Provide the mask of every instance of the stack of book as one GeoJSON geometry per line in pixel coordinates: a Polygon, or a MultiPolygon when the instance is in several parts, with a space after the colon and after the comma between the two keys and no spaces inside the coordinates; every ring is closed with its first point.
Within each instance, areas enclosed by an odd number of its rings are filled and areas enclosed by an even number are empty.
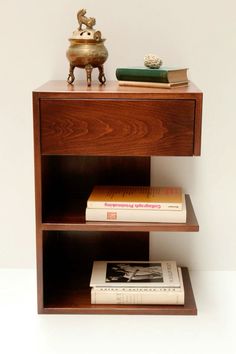
{"type": "Polygon", "coordinates": [[[119,82],[119,85],[124,86],[136,86],[147,87],[168,88],[184,86],[187,86],[188,84],[187,68],[167,67],[162,66],[158,69],[153,69],[145,67],[124,67],[116,69],[116,77],[119,82]]]}
{"type": "Polygon", "coordinates": [[[140,186],[95,186],[89,197],[85,214],[86,221],[133,222],[148,222],[171,223],[186,223],[186,215],[187,217],[185,196],[180,187],[162,187],[140,186]]]}
{"type": "Polygon", "coordinates": [[[175,261],[94,261],[93,266],[90,284],[91,290],[91,304],[135,304],[139,305],[143,304],[154,305],[183,305],[185,297],[181,268],[177,266],[175,261]]]}

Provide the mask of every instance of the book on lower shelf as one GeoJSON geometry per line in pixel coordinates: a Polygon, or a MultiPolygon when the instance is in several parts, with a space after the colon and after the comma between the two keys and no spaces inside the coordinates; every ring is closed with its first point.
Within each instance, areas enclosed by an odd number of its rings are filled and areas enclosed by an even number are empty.
{"type": "Polygon", "coordinates": [[[106,208],[108,209],[100,208],[86,208],[85,217],[86,221],[98,221],[121,222],[141,222],[172,223],[186,223],[187,216],[185,195],[182,199],[183,201],[183,205],[182,210],[144,210],[138,209],[140,210],[130,209],[118,209],[106,208]]]}
{"type": "Polygon", "coordinates": [[[118,81],[129,81],[146,82],[169,83],[188,82],[187,68],[179,67],[165,67],[163,66],[159,68],[135,67],[122,67],[116,69],[116,77],[118,81]]]}
{"type": "Polygon", "coordinates": [[[181,268],[177,267],[176,262],[172,261],[112,261],[94,261],[90,285],[91,287],[91,304],[129,304],[176,305],[184,305],[184,289],[181,268]]]}

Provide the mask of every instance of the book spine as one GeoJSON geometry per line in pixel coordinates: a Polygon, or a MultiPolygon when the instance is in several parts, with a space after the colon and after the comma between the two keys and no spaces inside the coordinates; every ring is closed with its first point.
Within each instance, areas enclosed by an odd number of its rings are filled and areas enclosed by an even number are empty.
{"type": "Polygon", "coordinates": [[[184,305],[184,291],[177,290],[172,288],[168,289],[165,288],[161,290],[152,288],[150,289],[145,289],[141,288],[137,289],[116,289],[103,289],[91,288],[91,304],[123,304],[127,305],[131,304],[135,305],[136,304],[171,305],[184,305]]]}
{"type": "Polygon", "coordinates": [[[99,221],[120,222],[118,221],[125,222],[152,222],[175,223],[186,223],[186,212],[180,211],[168,211],[170,212],[163,211],[157,212],[159,211],[144,211],[130,210],[98,209],[86,208],[86,221],[99,221]]]}
{"type": "Polygon", "coordinates": [[[154,82],[150,82],[144,81],[146,82],[134,81],[121,81],[123,80],[119,81],[118,80],[119,86],[127,86],[138,87],[142,87],[157,88],[170,89],[174,87],[183,87],[188,86],[188,81],[184,81],[176,83],[164,83],[154,82]]]}
{"type": "Polygon", "coordinates": [[[121,81],[135,81],[144,82],[148,81],[149,82],[154,82],[167,83],[169,82],[168,77],[168,71],[164,70],[158,70],[146,69],[126,68],[117,68],[116,73],[116,78],[121,81]]]}
{"type": "Polygon", "coordinates": [[[131,202],[120,202],[116,201],[112,202],[100,201],[87,201],[87,206],[88,208],[101,209],[112,209],[143,210],[182,210],[182,203],[151,203],[131,202]]]}

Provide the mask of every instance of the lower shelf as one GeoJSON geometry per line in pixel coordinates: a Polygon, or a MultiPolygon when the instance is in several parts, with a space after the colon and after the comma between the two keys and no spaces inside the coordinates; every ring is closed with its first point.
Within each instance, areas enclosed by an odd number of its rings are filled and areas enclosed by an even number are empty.
{"type": "MultiPolygon", "coordinates": [[[[185,291],[185,305],[92,305],[90,302],[90,288],[86,286],[76,289],[70,286],[65,290],[65,286],[62,288],[51,286],[44,300],[44,308],[39,309],[39,313],[50,314],[138,314],[169,315],[197,315],[197,310],[195,301],[188,270],[187,268],[183,267],[182,269],[185,291]]],[[[69,284],[78,284],[78,279],[72,279],[71,277],[69,284]]],[[[86,284],[87,280],[81,282],[82,284],[86,284]]]]}

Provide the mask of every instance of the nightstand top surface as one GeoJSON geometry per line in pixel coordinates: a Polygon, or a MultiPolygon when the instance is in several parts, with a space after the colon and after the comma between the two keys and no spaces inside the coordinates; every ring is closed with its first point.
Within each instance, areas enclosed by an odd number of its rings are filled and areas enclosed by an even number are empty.
{"type": "Polygon", "coordinates": [[[124,98],[129,97],[154,98],[174,99],[177,98],[186,98],[190,99],[192,95],[195,99],[196,97],[203,94],[201,92],[191,81],[187,87],[179,87],[168,89],[153,88],[141,87],[137,87],[119,86],[118,81],[109,81],[104,85],[100,85],[97,81],[92,82],[91,87],[87,87],[87,83],[82,81],[76,81],[75,84],[71,85],[66,82],[66,80],[59,80],[57,81],[50,81],[46,83],[34,91],[34,92],[43,96],[48,94],[63,95],[67,94],[67,97],[76,98],[76,95],[93,98],[91,97],[107,98],[111,97],[124,98]]]}

